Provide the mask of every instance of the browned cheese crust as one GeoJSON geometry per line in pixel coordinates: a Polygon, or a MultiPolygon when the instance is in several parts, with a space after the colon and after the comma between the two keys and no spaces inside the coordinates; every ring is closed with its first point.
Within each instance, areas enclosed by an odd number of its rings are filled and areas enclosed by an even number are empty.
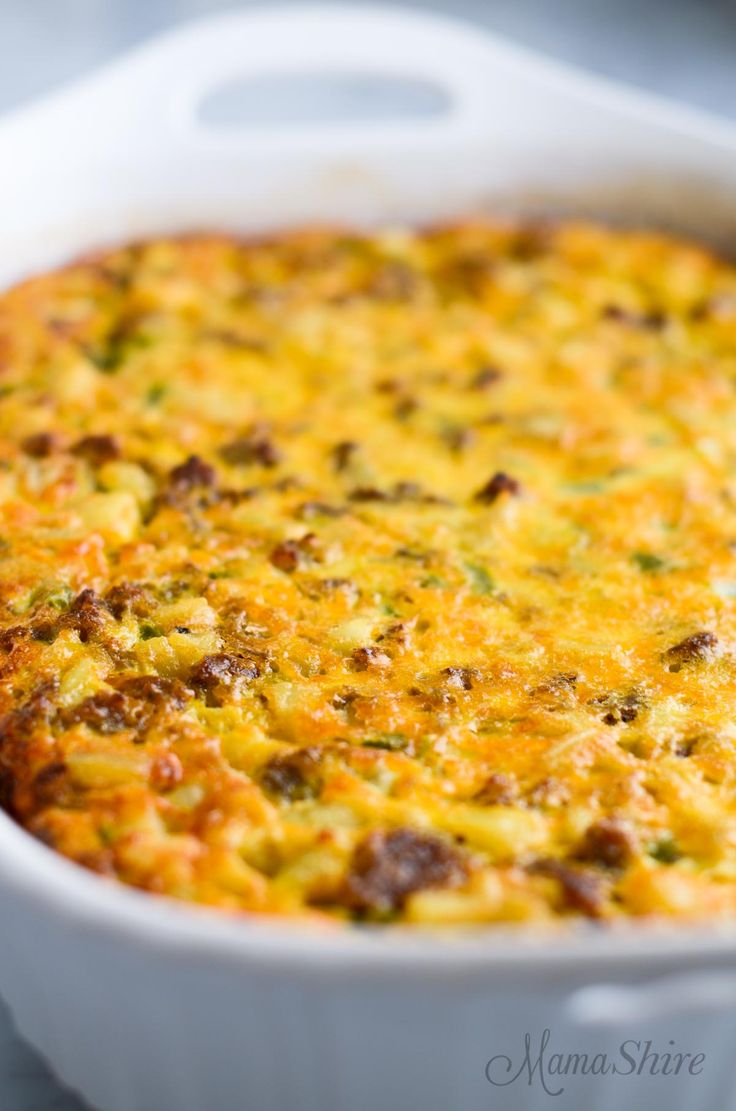
{"type": "Polygon", "coordinates": [[[248,244],[224,237],[158,240],[117,250],[24,283],[0,297],[0,781],[3,804],[33,835],[90,869],[143,889],[229,910],[340,920],[423,923],[556,922],[568,917],[731,917],[736,904],[736,270],[703,250],[671,238],[574,224],[542,229],[469,223],[431,232],[389,231],[369,235],[313,230],[248,244]]]}

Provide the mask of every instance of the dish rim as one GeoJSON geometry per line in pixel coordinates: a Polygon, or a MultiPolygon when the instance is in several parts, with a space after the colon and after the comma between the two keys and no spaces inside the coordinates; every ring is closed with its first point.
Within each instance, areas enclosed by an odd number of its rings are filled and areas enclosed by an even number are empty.
{"type": "Polygon", "coordinates": [[[226,911],[136,889],[119,881],[96,875],[38,841],[6,813],[0,810],[0,881],[76,928],[155,947],[170,958],[185,949],[190,957],[214,958],[217,965],[247,958],[273,970],[293,970],[297,966],[340,975],[347,970],[370,976],[382,971],[394,975],[399,967],[416,977],[487,971],[529,976],[552,970],[580,973],[594,965],[600,972],[601,963],[616,965],[623,959],[638,967],[679,960],[713,962],[736,953],[736,921],[708,926],[696,923],[672,924],[663,920],[625,920],[620,924],[576,923],[570,926],[534,928],[491,923],[461,928],[409,926],[356,927],[339,923],[314,924],[303,918],[226,911]]]}

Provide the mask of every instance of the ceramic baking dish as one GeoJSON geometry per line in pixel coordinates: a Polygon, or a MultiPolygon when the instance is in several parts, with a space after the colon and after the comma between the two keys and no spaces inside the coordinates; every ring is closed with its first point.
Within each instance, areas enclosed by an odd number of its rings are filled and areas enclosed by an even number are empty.
{"type": "MultiPolygon", "coordinates": [[[[0,814],[1,988],[20,1030],[48,1059],[60,1077],[103,1111],[432,1111],[542,1108],[551,1102],[570,1111],[602,1111],[622,1104],[673,1111],[725,1111],[736,1093],[736,931],[624,929],[536,937],[500,930],[457,936],[393,932],[316,932],[271,921],[222,918],[114,886],[58,858],[0,814]],[[651,1056],[633,1070],[620,1055],[624,1044],[637,1065],[649,1050],[705,1056],[675,1075],[650,1075],[651,1056]],[[553,1053],[588,1054],[588,1063],[559,1076],[548,1070],[553,1053]],[[602,1052],[622,1069],[604,1076],[591,1063],[602,1052]]],[[[311,221],[374,223],[433,219],[509,206],[536,214],[560,210],[672,227],[708,237],[725,248],[736,242],[736,127],[566,70],[455,22],[396,9],[340,6],[277,8],[219,17],[170,34],[67,90],[0,121],[0,284],[107,242],[170,230],[218,228],[252,231],[311,221]],[[411,119],[269,127],[205,122],[201,107],[216,88],[237,81],[307,80],[322,75],[366,81],[411,79],[434,110],[411,119]]]]}

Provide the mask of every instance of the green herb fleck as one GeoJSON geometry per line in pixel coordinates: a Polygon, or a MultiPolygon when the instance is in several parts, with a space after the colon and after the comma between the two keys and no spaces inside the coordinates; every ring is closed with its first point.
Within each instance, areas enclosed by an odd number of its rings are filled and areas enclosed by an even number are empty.
{"type": "Polygon", "coordinates": [[[166,394],[167,390],[166,386],[160,383],[155,383],[149,388],[146,395],[146,402],[150,405],[155,405],[160,403],[166,394]]]}
{"type": "Polygon", "coordinates": [[[125,339],[116,329],[100,343],[84,347],[84,353],[97,368],[104,374],[114,374],[120,367],[124,359],[125,351],[125,339]]]}
{"type": "Polygon", "coordinates": [[[673,839],[669,834],[649,846],[648,853],[652,858],[660,863],[667,864],[671,864],[681,859],[682,854],[678,849],[673,839]]]}
{"type": "Polygon", "coordinates": [[[643,551],[638,551],[632,554],[631,559],[643,573],[655,573],[664,569],[667,565],[665,560],[655,554],[643,551]]]}
{"type": "Polygon", "coordinates": [[[60,611],[66,610],[74,597],[74,591],[68,586],[64,584],[53,584],[49,586],[43,586],[34,590],[29,600],[29,607],[40,603],[48,605],[60,611]]]}
{"type": "Polygon", "coordinates": [[[443,588],[447,586],[447,582],[435,574],[430,574],[421,580],[420,585],[423,588],[443,588]]]}
{"type": "Polygon", "coordinates": [[[67,609],[74,596],[74,592],[70,587],[63,585],[50,592],[46,599],[47,603],[56,609],[62,611],[67,609]]]}
{"type": "Polygon", "coordinates": [[[486,568],[480,565],[469,563],[465,563],[465,568],[469,582],[474,592],[483,595],[490,595],[494,593],[495,589],[495,581],[486,568]]]}
{"type": "Polygon", "coordinates": [[[477,726],[477,732],[481,735],[495,735],[507,732],[512,732],[511,727],[525,720],[520,717],[512,717],[510,718],[499,718],[495,719],[491,718],[482,719],[477,726]]]}
{"type": "Polygon", "coordinates": [[[156,625],[151,623],[143,623],[140,627],[140,636],[143,641],[158,637],[163,635],[162,629],[156,625]]]}
{"type": "Polygon", "coordinates": [[[402,751],[407,747],[408,740],[404,735],[395,733],[388,733],[384,734],[380,734],[363,742],[363,747],[391,751],[402,751]]]}

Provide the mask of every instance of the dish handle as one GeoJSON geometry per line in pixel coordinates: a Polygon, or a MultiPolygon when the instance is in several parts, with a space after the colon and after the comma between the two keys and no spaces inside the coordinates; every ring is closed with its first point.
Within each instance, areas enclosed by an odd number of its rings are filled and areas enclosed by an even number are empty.
{"type": "Polygon", "coordinates": [[[426,137],[486,135],[510,126],[516,81],[521,80],[515,50],[472,26],[450,18],[380,5],[327,4],[279,7],[222,14],[182,26],[151,41],[63,92],[17,114],[27,117],[35,111],[63,115],[66,125],[88,140],[92,126],[97,146],[111,144],[121,153],[134,135],[138,151],[142,139],[152,145],[163,137],[184,143],[216,143],[239,147],[274,145],[289,149],[319,146],[321,137],[332,151],[336,145],[370,146],[373,136],[381,143],[415,144],[426,137]],[[237,82],[255,80],[322,75],[417,83],[424,90],[435,90],[434,103],[442,103],[443,109],[398,119],[376,121],[281,123],[275,129],[247,122],[241,125],[215,126],[204,119],[200,108],[210,95],[237,82]]]}
{"type": "Polygon", "coordinates": [[[693,1015],[703,1016],[736,1009],[736,972],[708,970],[667,976],[637,985],[593,984],[579,989],[568,997],[565,1006],[566,1017],[579,1026],[612,1027],[646,1021],[670,1020],[693,1015]]]}
{"type": "Polygon", "coordinates": [[[621,147],[644,166],[651,157],[661,167],[672,159],[671,135],[683,142],[691,130],[696,149],[688,156],[702,164],[704,142],[720,168],[724,151],[732,164],[734,128],[689,110],[673,109],[649,95],[628,92],[515,45],[461,20],[423,11],[368,4],[320,3],[220,13],[167,32],[60,92],[0,119],[0,136],[7,151],[15,140],[14,163],[20,173],[26,160],[37,171],[39,149],[47,153],[50,166],[107,162],[124,165],[133,150],[139,160],[162,149],[172,156],[215,148],[236,159],[264,150],[279,157],[294,154],[398,154],[442,146],[450,157],[454,146],[477,140],[481,149],[503,149],[515,168],[533,150],[535,167],[543,151],[555,150],[558,163],[546,166],[555,182],[581,170],[579,158],[560,162],[560,150],[585,151],[585,164],[609,165],[612,149],[621,147]],[[301,79],[367,80],[357,118],[334,120],[335,96],[321,95],[327,118],[272,119],[252,116],[253,84],[260,84],[260,105],[281,79],[294,90],[301,79]],[[383,79],[389,86],[415,83],[435,108],[392,117],[385,110],[385,97],[373,95],[383,79]],[[246,111],[240,119],[214,120],[202,110],[212,96],[239,85],[246,111]],[[369,112],[376,102],[384,106],[373,119],[369,112]]]}

